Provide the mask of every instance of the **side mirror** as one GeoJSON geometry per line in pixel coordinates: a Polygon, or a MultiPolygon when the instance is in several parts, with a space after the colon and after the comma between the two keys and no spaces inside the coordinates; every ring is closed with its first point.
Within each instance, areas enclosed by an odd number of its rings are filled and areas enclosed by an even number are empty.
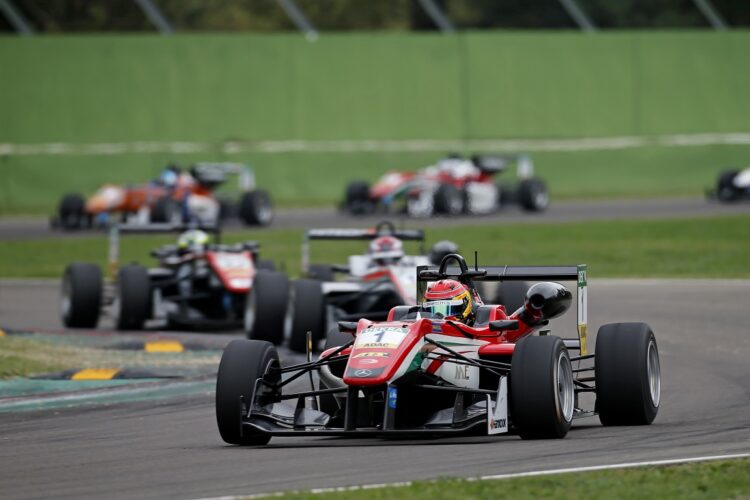
{"type": "Polygon", "coordinates": [[[339,330],[343,333],[355,333],[357,329],[358,322],[348,321],[339,321],[338,326],[339,330]]]}
{"type": "Polygon", "coordinates": [[[519,326],[518,320],[497,320],[489,322],[489,331],[504,331],[517,330],[519,326]]]}

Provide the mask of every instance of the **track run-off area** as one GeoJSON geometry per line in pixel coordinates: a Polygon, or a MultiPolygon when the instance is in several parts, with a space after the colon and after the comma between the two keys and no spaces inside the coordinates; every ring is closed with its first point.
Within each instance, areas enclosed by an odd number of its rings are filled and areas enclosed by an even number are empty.
{"type": "MultiPolygon", "coordinates": [[[[174,390],[180,382],[165,382],[139,397],[90,399],[53,405],[40,410],[0,412],[0,496],[14,498],[63,498],[94,497],[106,490],[108,498],[198,498],[398,482],[441,477],[474,477],[726,455],[750,453],[750,364],[750,343],[745,312],[750,294],[750,280],[591,280],[589,289],[590,331],[595,332],[602,323],[643,320],[652,326],[659,346],[662,370],[662,403],[654,425],[638,427],[602,427],[596,417],[578,420],[564,440],[523,441],[516,436],[405,440],[318,438],[273,438],[267,447],[243,448],[224,445],[215,424],[211,374],[195,381],[193,390],[174,390]]],[[[56,315],[57,282],[43,282],[22,286],[11,281],[0,283],[0,316],[7,327],[61,331],[56,315]]],[[[239,333],[206,335],[215,344],[243,335],[239,333]]],[[[173,338],[195,339],[196,334],[169,333],[173,338]]],[[[119,335],[105,329],[100,335],[119,335]]]]}

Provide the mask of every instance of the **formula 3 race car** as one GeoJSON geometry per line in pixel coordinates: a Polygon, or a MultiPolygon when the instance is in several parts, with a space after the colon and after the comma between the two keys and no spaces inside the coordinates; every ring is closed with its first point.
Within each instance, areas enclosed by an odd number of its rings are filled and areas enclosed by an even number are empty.
{"type": "Polygon", "coordinates": [[[742,170],[728,170],[721,173],[717,181],[715,189],[706,191],[706,194],[709,199],[715,199],[726,203],[730,203],[742,200],[750,200],[750,166],[742,170]]]}
{"type": "Polygon", "coordinates": [[[212,226],[228,216],[238,216],[245,225],[268,225],[274,216],[269,193],[255,188],[255,178],[252,169],[244,165],[229,163],[198,163],[187,171],[175,166],[168,166],[156,180],[141,185],[127,186],[105,184],[86,200],[79,194],[67,194],[60,201],[56,215],[51,218],[51,226],[69,230],[91,227],[107,227],[113,222],[111,218],[119,216],[114,222],[183,224],[190,223],[212,226]],[[226,182],[230,176],[236,176],[239,195],[239,203],[217,196],[216,189],[226,182]]]}
{"type": "Polygon", "coordinates": [[[645,323],[615,323],[602,326],[598,331],[594,355],[587,352],[587,266],[507,266],[469,269],[461,255],[446,255],[439,266],[423,266],[417,272],[420,293],[437,280],[456,279],[471,291],[475,281],[542,280],[529,288],[524,305],[516,311],[508,311],[501,305],[480,305],[472,325],[456,321],[440,312],[451,309],[440,301],[392,308],[386,321],[339,322],[341,332],[351,335],[342,345],[325,350],[314,362],[309,351],[307,362],[282,367],[273,344],[255,340],[234,340],[225,348],[218,371],[215,400],[217,424],[223,441],[238,445],[265,445],[274,436],[447,436],[514,432],[524,439],[565,437],[574,419],[598,414],[602,425],[650,425],[658,411],[661,394],[660,362],[655,336],[645,323]],[[550,320],[562,315],[571,305],[572,293],[558,281],[577,281],[577,337],[561,339],[546,329],[550,320]],[[311,387],[287,393],[295,380],[297,387],[309,378],[311,387]],[[581,399],[587,393],[596,400],[589,408],[582,408],[581,399]]]}
{"type": "Polygon", "coordinates": [[[96,328],[103,310],[112,316],[116,328],[122,330],[140,330],[151,320],[159,320],[168,327],[194,329],[223,329],[241,327],[244,318],[246,298],[260,269],[273,270],[273,262],[258,259],[259,246],[255,241],[228,245],[208,242],[206,236],[209,230],[218,236],[218,228],[191,229],[185,226],[159,225],[115,225],[110,228],[109,259],[110,281],[103,280],[100,268],[94,264],[77,262],[66,267],[63,278],[60,310],[63,324],[70,328],[96,328]],[[118,267],[120,234],[152,234],[182,232],[177,245],[164,245],[150,252],[158,261],[157,267],[147,268],[136,263],[118,267]]]}
{"type": "Polygon", "coordinates": [[[428,217],[434,215],[455,216],[461,214],[473,215],[494,213],[504,205],[517,202],[525,211],[537,212],[546,209],[549,203],[549,197],[546,185],[542,180],[533,176],[533,164],[530,156],[523,155],[475,155],[470,158],[452,155],[440,160],[436,164],[415,172],[388,172],[371,187],[366,181],[353,181],[347,187],[342,208],[352,215],[365,215],[378,212],[401,212],[413,217],[428,217]],[[517,166],[518,182],[516,186],[496,181],[495,177],[514,162],[517,166]]]}

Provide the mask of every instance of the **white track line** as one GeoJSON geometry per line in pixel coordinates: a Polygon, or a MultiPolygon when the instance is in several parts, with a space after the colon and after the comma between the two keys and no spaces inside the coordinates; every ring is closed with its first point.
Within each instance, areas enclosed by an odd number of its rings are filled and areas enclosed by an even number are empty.
{"type": "MultiPolygon", "coordinates": [[[[567,468],[494,475],[464,478],[468,481],[501,480],[516,478],[586,472],[592,472],[605,470],[656,466],[675,465],[688,463],[745,458],[750,458],[750,453],[741,453],[737,454],[719,455],[663,460],[635,462],[615,464],[567,468]]],[[[376,489],[391,487],[406,487],[412,485],[412,481],[405,482],[384,483],[354,486],[350,486],[312,489],[308,492],[315,494],[325,494],[329,493],[376,489]]],[[[210,497],[199,500],[230,500],[280,497],[298,491],[288,491],[235,496],[210,497]]]]}
{"type": "Polygon", "coordinates": [[[458,140],[425,139],[407,140],[284,140],[205,142],[171,141],[162,142],[144,141],[76,144],[60,142],[48,143],[0,143],[0,156],[59,155],[106,156],[110,155],[166,153],[174,154],[217,153],[229,154],[248,153],[260,153],[273,154],[295,152],[324,153],[373,152],[441,152],[456,150],[479,150],[503,152],[579,151],[616,150],[646,147],[680,147],[718,145],[750,145],[750,131],[729,133],[706,133],[665,135],[649,137],[641,136],[599,137],[559,139],[480,139],[458,140]]]}

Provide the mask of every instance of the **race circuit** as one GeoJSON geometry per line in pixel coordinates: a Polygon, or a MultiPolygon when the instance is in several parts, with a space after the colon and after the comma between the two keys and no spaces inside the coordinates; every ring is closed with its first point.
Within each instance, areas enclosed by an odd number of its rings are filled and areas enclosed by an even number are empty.
{"type": "MultiPolygon", "coordinates": [[[[315,488],[397,482],[450,476],[474,477],[646,461],[655,461],[750,452],[750,423],[747,410],[750,405],[750,343],[745,312],[750,294],[750,280],[591,280],[589,290],[590,330],[594,332],[603,322],[644,321],[652,326],[659,344],[662,370],[662,404],[654,425],[639,427],[602,427],[596,417],[578,420],[564,440],[522,441],[517,436],[408,440],[377,440],[326,438],[274,438],[266,448],[229,447],[221,441],[215,424],[211,378],[196,392],[178,395],[165,390],[161,398],[24,412],[0,413],[0,493],[7,498],[75,498],[100,496],[106,490],[108,498],[200,498],[315,488]]],[[[0,290],[0,318],[18,328],[59,329],[56,317],[56,282],[20,287],[11,282],[2,282],[0,290]],[[29,314],[29,309],[14,312],[5,304],[18,304],[30,300],[38,314],[29,314]]],[[[241,333],[216,337],[227,340],[241,333]]]]}

